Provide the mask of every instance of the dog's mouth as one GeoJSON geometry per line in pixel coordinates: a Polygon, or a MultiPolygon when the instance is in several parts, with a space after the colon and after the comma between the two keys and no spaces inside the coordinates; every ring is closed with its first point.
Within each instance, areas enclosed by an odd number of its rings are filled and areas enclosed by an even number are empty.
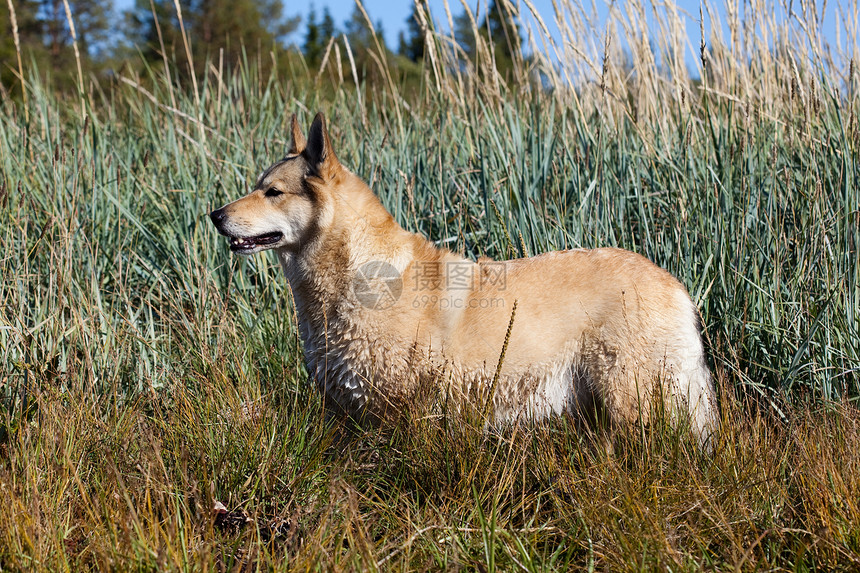
{"type": "Polygon", "coordinates": [[[230,236],[230,247],[231,251],[239,254],[248,253],[273,245],[281,241],[284,235],[280,232],[272,232],[252,237],[242,237],[230,236]]]}

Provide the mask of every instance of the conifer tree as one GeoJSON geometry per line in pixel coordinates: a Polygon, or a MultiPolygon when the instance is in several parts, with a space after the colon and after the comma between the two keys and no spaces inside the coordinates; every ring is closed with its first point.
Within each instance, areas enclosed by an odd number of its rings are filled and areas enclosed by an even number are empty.
{"type": "Polygon", "coordinates": [[[335,23],[328,7],[326,5],[323,10],[323,17],[320,26],[320,43],[323,47],[324,50],[333,36],[334,37],[337,33],[335,23]]]}
{"type": "MultiPolygon", "coordinates": [[[[492,0],[487,12],[476,11],[475,15],[479,35],[489,46],[493,51],[496,68],[504,78],[513,70],[515,58],[521,48],[522,42],[519,29],[515,19],[514,7],[504,0],[492,0]]],[[[460,46],[470,60],[474,62],[478,56],[477,51],[477,44],[470,19],[464,10],[455,20],[455,35],[460,46]]]]}
{"type": "MultiPolygon", "coordinates": [[[[39,7],[38,2],[30,0],[15,1],[15,11],[22,61],[25,66],[30,61],[43,62],[46,54],[42,39],[41,24],[37,16],[39,7]]],[[[17,56],[13,33],[11,12],[4,6],[0,6],[0,83],[7,89],[14,85],[21,85],[17,74],[17,56]]]]}
{"type": "MultiPolygon", "coordinates": [[[[192,55],[196,68],[202,70],[207,58],[217,58],[223,49],[227,65],[235,64],[246,54],[249,58],[282,47],[286,36],[297,28],[300,18],[284,18],[282,0],[193,0],[182,5],[183,21],[191,47],[192,55]]],[[[153,0],[155,12],[169,59],[185,61],[185,53],[178,20],[173,0],[153,0]]],[[[130,18],[136,26],[135,42],[146,44],[143,55],[152,60],[161,60],[160,46],[156,25],[153,18],[150,0],[138,0],[130,18]]],[[[268,58],[260,58],[262,63],[269,62],[268,58]]]]}
{"type": "MultiPolygon", "coordinates": [[[[25,65],[35,62],[40,71],[51,74],[61,89],[76,85],[77,79],[76,64],[72,45],[73,41],[65,6],[62,0],[15,0],[14,6],[22,59],[25,65]]],[[[92,0],[69,0],[68,3],[75,29],[77,43],[82,65],[85,72],[97,71],[100,60],[100,52],[105,50],[108,39],[109,20],[112,9],[111,2],[92,0]]],[[[11,13],[5,4],[0,10],[0,78],[5,87],[17,79],[13,70],[17,70],[17,57],[12,28],[11,13]]]]}
{"type": "Polygon", "coordinates": [[[417,62],[423,59],[425,48],[425,31],[422,29],[418,12],[420,8],[414,1],[412,11],[406,21],[407,25],[406,33],[401,32],[399,36],[399,54],[408,58],[414,62],[417,62]]]}
{"type": "Polygon", "coordinates": [[[302,49],[307,62],[310,66],[315,67],[319,64],[324,46],[321,45],[320,26],[316,19],[316,13],[314,5],[312,4],[309,12],[304,43],[302,49]]]}

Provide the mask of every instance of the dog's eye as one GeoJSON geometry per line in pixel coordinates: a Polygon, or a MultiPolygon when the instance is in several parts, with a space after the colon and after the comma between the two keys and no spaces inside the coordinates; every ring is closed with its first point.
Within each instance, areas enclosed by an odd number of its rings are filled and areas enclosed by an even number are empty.
{"type": "Polygon", "coordinates": [[[275,197],[279,196],[283,194],[283,192],[275,188],[270,188],[265,192],[265,196],[268,197],[275,197]]]}

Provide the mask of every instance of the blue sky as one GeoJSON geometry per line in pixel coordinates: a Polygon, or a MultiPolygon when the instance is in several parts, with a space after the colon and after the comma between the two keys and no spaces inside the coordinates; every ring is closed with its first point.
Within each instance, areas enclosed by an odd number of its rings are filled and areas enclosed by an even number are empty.
{"type": "MultiPolygon", "coordinates": [[[[406,22],[411,13],[412,0],[364,0],[363,4],[374,23],[381,21],[386,42],[389,48],[397,49],[398,33],[406,28],[406,22]]],[[[687,65],[693,67],[699,56],[698,52],[701,36],[699,20],[700,0],[674,0],[684,20],[688,41],[687,65]]],[[[816,6],[818,13],[825,7],[823,34],[825,41],[835,45],[838,14],[844,0],[813,0],[804,4],[816,6]]],[[[328,6],[339,28],[354,10],[354,0],[317,0],[313,3],[319,16],[324,6],[328,6]]],[[[553,36],[558,40],[560,36],[554,21],[553,0],[530,0],[532,4],[545,22],[553,36]]],[[[311,3],[299,4],[284,0],[287,13],[301,15],[303,24],[301,30],[291,39],[300,44],[304,36],[304,26],[311,3]]],[[[773,5],[774,18],[777,22],[784,21],[787,17],[781,0],[740,0],[742,18],[744,5],[755,4],[773,5]]],[[[712,0],[721,21],[717,23],[709,22],[706,15],[705,28],[707,36],[711,25],[720,25],[724,31],[724,37],[729,37],[726,23],[725,0],[712,0]]],[[[444,0],[429,0],[430,11],[437,22],[443,22],[442,29],[447,29],[444,0]]],[[[609,12],[610,0],[593,0],[600,22],[604,22],[609,12]]],[[[461,0],[448,0],[448,5],[454,17],[463,11],[461,0]]],[[[594,39],[598,45],[602,44],[605,34],[605,29],[594,30],[594,39]]],[[[785,0],[796,13],[802,11],[801,0],[785,0]]],[[[529,13],[524,0],[511,0],[515,5],[519,5],[522,13],[529,13]]],[[[471,6],[477,6],[478,1],[485,7],[491,0],[465,0],[471,6]]],[[[845,8],[857,11],[857,0],[847,0],[845,8]]],[[[614,4],[623,9],[625,0],[615,0],[614,4]]],[[[592,5],[592,0],[580,0],[585,6],[592,5]]],[[[662,4],[661,0],[655,0],[654,5],[662,4]]],[[[844,33],[840,40],[846,42],[844,33]]]]}
{"type": "MultiPolygon", "coordinates": [[[[364,5],[374,23],[381,21],[386,42],[390,48],[397,49],[398,33],[406,28],[406,22],[411,12],[412,0],[365,0],[364,5]]],[[[302,26],[289,40],[300,45],[304,37],[304,26],[312,4],[320,17],[324,6],[328,7],[340,29],[354,9],[354,0],[313,0],[309,2],[295,2],[291,0],[284,0],[287,15],[299,15],[302,19],[302,26]]],[[[700,35],[698,18],[700,5],[698,0],[677,0],[676,3],[684,17],[689,43],[695,49],[699,45],[700,35]]],[[[826,7],[823,30],[826,41],[835,44],[838,11],[842,4],[842,0],[830,0],[820,4],[826,7]]],[[[550,29],[551,33],[557,37],[557,30],[554,22],[552,0],[531,0],[532,5],[536,8],[550,29]]],[[[431,12],[437,21],[446,21],[444,0],[429,0],[431,12]]],[[[604,21],[608,10],[609,2],[605,0],[595,0],[600,20],[604,21]]],[[[454,16],[462,12],[462,6],[459,0],[449,0],[449,6],[454,16]]],[[[134,0],[116,0],[118,9],[124,9],[132,5],[134,0]]],[[[724,2],[714,1],[721,18],[725,19],[724,2]]],[[[847,0],[847,10],[856,9],[856,0],[847,0]]],[[[801,0],[791,3],[795,12],[801,10],[801,0]]],[[[595,30],[595,39],[603,38],[604,30],[595,30]]],[[[775,15],[777,20],[785,18],[785,13],[779,14],[781,10],[777,8],[775,15]]],[[[527,11],[523,0],[511,0],[515,3],[519,2],[523,12],[527,11]]],[[[687,60],[692,61],[698,56],[690,50],[687,60]]],[[[772,0],[758,0],[779,6],[781,2],[772,0]]],[[[624,7],[624,0],[617,0],[616,6],[624,7]]],[[[468,0],[470,5],[476,5],[476,0],[468,0]]],[[[706,31],[713,23],[706,21],[706,31]]],[[[583,4],[590,4],[591,0],[584,0],[583,4]]],[[[817,6],[819,13],[822,6],[817,6]]],[[[841,41],[846,41],[843,34],[841,41]]]]}

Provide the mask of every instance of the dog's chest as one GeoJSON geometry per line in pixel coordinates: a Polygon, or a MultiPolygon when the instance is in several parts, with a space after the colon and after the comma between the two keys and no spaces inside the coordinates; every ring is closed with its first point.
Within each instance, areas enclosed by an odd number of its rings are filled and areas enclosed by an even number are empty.
{"type": "Polygon", "coordinates": [[[397,347],[351,328],[336,328],[325,333],[310,333],[304,340],[305,359],[308,371],[327,401],[332,399],[338,408],[352,415],[369,414],[379,416],[403,399],[408,393],[415,371],[407,367],[407,361],[398,351],[397,347]]]}
{"type": "Polygon", "coordinates": [[[335,401],[337,405],[351,414],[362,411],[367,405],[370,398],[369,383],[363,371],[362,362],[368,356],[369,346],[356,341],[346,342],[339,340],[335,342],[323,336],[313,336],[305,340],[305,358],[308,371],[316,383],[319,389],[326,397],[335,401]]]}

